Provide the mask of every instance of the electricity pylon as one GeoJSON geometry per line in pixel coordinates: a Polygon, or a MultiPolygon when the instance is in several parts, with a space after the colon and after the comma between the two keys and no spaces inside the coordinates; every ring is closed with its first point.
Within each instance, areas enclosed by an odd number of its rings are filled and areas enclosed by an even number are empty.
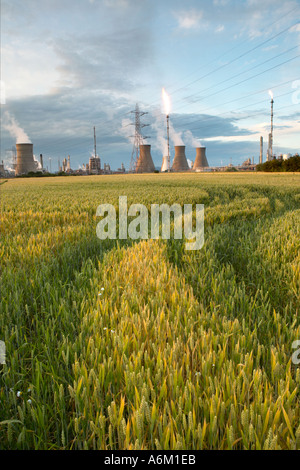
{"type": "Polygon", "coordinates": [[[138,104],[136,104],[136,107],[134,111],[130,111],[135,115],[135,122],[131,124],[135,126],[135,133],[133,137],[134,137],[134,143],[131,157],[130,168],[130,172],[134,172],[136,168],[139,157],[139,153],[140,145],[142,145],[144,140],[151,137],[147,136],[143,136],[141,131],[145,127],[149,126],[149,124],[142,124],[140,118],[149,113],[140,111],[138,104]]]}

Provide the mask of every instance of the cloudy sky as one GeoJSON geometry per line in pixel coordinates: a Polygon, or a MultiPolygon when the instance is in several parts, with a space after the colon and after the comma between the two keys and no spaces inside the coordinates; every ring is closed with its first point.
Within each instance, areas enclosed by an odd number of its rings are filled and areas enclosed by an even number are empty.
{"type": "Polygon", "coordinates": [[[195,159],[195,146],[205,145],[210,165],[239,163],[252,156],[258,161],[260,134],[265,138],[265,155],[270,124],[270,88],[274,94],[274,153],[292,153],[300,150],[300,0],[114,0],[1,0],[1,159],[9,160],[8,150],[17,140],[33,142],[36,156],[43,152],[45,165],[52,158],[52,170],[57,168],[57,162],[70,154],[72,167],[76,169],[88,160],[93,151],[93,126],[96,126],[98,150],[102,163],[110,163],[115,170],[123,163],[128,168],[131,160],[134,110],[137,102],[142,111],[147,112],[142,118],[142,123],[149,124],[143,131],[152,147],[152,155],[156,166],[160,166],[166,143],[166,124],[161,96],[163,86],[171,97],[171,155],[174,145],[186,144],[186,155],[191,160],[195,159]]]}

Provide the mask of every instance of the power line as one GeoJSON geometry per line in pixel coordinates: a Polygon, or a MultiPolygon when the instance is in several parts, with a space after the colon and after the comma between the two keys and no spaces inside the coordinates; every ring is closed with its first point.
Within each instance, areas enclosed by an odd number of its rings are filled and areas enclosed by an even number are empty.
{"type": "MultiPolygon", "coordinates": [[[[299,22],[297,22],[268,39],[264,41],[225,64],[192,82],[185,87],[187,87],[197,82],[205,77],[210,75],[223,68],[235,62],[241,58],[252,52],[256,50],[263,45],[264,45],[288,31],[295,26],[299,24],[299,22]]],[[[300,56],[297,56],[285,62],[269,69],[240,82],[229,87],[207,96],[207,98],[230,88],[253,78],[282,65],[300,56]]],[[[68,145],[68,149],[78,145],[78,143],[74,143],[74,137],[73,137],[69,139],[63,139],[61,140],[66,146],[68,141],[73,142],[71,145],[68,145]]],[[[111,123],[112,126],[116,120],[112,119],[100,123],[105,124],[111,123]]],[[[90,139],[86,139],[81,141],[81,145],[82,144],[90,142],[90,139]]],[[[45,146],[44,149],[50,148],[53,149],[52,145],[45,146]]],[[[174,91],[170,94],[174,94],[182,89],[181,87],[180,89],[174,91]]],[[[120,116],[122,117],[128,115],[128,112],[120,116]]],[[[282,17],[275,22],[276,23],[282,19],[282,17]]],[[[290,11],[286,16],[296,9],[290,11]]],[[[57,144],[61,141],[56,141],[57,144]]],[[[187,106],[186,104],[182,107],[187,106]]],[[[268,60],[269,61],[275,58],[268,60]]],[[[220,82],[220,84],[224,82],[220,82]]]]}
{"type": "MultiPolygon", "coordinates": [[[[243,109],[246,109],[252,106],[255,106],[259,104],[265,103],[269,103],[269,101],[263,100],[260,101],[249,105],[234,109],[235,110],[226,111],[226,112],[211,116],[206,116],[205,120],[210,119],[214,119],[214,118],[223,116],[227,114],[239,111],[243,109]]],[[[269,111],[264,111],[260,113],[250,114],[242,118],[239,118],[239,121],[243,119],[248,119],[256,116],[261,114],[265,114],[269,115],[269,111]]],[[[203,126],[190,128],[188,129],[192,131],[195,130],[203,129],[211,127],[211,124],[203,126]]],[[[290,92],[285,93],[278,95],[277,95],[276,99],[285,96],[290,95],[294,93],[294,91],[290,91],[290,92]]],[[[280,109],[279,107],[277,110],[280,109]]]]}
{"type": "MultiPolygon", "coordinates": [[[[226,55],[239,47],[243,44],[247,43],[249,39],[247,38],[236,46],[230,49],[226,52],[221,55],[217,58],[209,62],[204,65],[204,68],[208,67],[211,64],[221,59],[226,55]]],[[[266,26],[266,29],[270,28],[279,22],[284,18],[288,16],[295,11],[299,9],[299,6],[297,6],[275,21],[266,26]]],[[[172,95],[188,87],[196,82],[200,80],[205,77],[201,77],[197,79],[197,80],[190,83],[169,93],[171,95],[172,95]]],[[[193,72],[193,73],[185,77],[187,78],[196,73],[198,72],[193,72]]],[[[248,52],[250,53],[253,49],[249,50],[251,51],[246,52],[244,55],[248,54],[248,52]]],[[[228,65],[233,62],[231,62],[226,64],[225,63],[224,67],[228,65]]],[[[257,47],[261,47],[259,46],[264,44],[260,43],[257,47]]],[[[286,31],[283,31],[278,34],[281,34],[286,31]]],[[[274,39],[274,37],[273,36],[270,40],[274,39]]],[[[289,30],[291,28],[294,26],[290,26],[289,30]]],[[[213,70],[210,74],[215,72],[213,70]]],[[[203,69],[203,66],[200,68],[203,69]]],[[[196,70],[199,71],[200,69],[196,70]]],[[[156,100],[155,103],[157,102],[156,100]]]]}
{"type": "MultiPolygon", "coordinates": [[[[260,63],[250,68],[230,77],[216,84],[202,90],[201,93],[203,93],[209,90],[229,81],[253,70],[261,66],[286,54],[291,51],[299,48],[299,44],[281,53],[276,55],[271,58],[260,63]]],[[[196,96],[198,96],[193,94],[186,97],[183,99],[187,99],[196,96]]]]}
{"type": "MultiPolygon", "coordinates": [[[[190,83],[184,87],[185,88],[195,83],[228,66],[232,64],[243,57],[244,57],[264,45],[283,34],[299,24],[299,22],[297,22],[281,31],[267,40],[264,41],[259,44],[251,49],[247,51],[235,58],[225,64],[223,64],[220,66],[204,75],[190,83]]],[[[170,93],[173,94],[183,88],[179,89],[174,91],[176,92],[170,93]]]]}
{"type": "MultiPolygon", "coordinates": [[[[247,116],[242,119],[247,119],[255,117],[262,115],[268,115],[269,117],[269,111],[264,111],[250,115],[247,116]]],[[[284,106],[276,109],[279,111],[283,109],[289,108],[297,105],[296,103],[292,103],[294,104],[284,106]]],[[[206,126],[200,126],[200,127],[192,129],[195,130],[199,130],[205,128],[206,126]]],[[[211,138],[209,138],[205,139],[205,138],[201,140],[206,140],[211,138]]],[[[231,136],[227,136],[225,137],[229,137],[231,136]]],[[[207,126],[208,127],[210,127],[211,126],[207,126]]],[[[216,138],[215,136],[214,138],[216,138]]],[[[218,127],[217,128],[218,130],[218,127]]]]}
{"type": "MultiPolygon", "coordinates": [[[[265,88],[257,91],[253,93],[247,94],[243,96],[238,96],[240,97],[219,104],[219,106],[222,106],[246,99],[254,96],[269,91],[265,88]]],[[[282,87],[291,83],[299,79],[298,77],[272,86],[272,90],[282,87]]],[[[199,122],[199,118],[195,119],[186,121],[180,123],[180,125],[190,125],[199,122]]],[[[61,147],[52,148],[51,153],[59,151],[61,152],[61,147]]],[[[68,146],[68,149],[72,147],[78,146],[78,143],[74,143],[68,146]]],[[[208,107],[202,110],[201,114],[211,109],[211,107],[208,107]]],[[[172,119],[179,119],[179,115],[174,115],[172,119]]],[[[213,116],[207,116],[206,119],[212,118],[219,115],[215,115],[213,116]]],[[[100,136],[103,137],[110,134],[105,133],[100,136]]],[[[225,113],[221,113],[222,115],[233,111],[226,111],[225,113]]],[[[88,143],[89,141],[92,147],[91,139],[88,139],[88,143]]],[[[82,141],[82,144],[86,142],[82,141]]],[[[116,142],[115,145],[119,145],[116,142]]],[[[190,129],[193,130],[193,128],[190,129]]]]}
{"type": "MultiPolygon", "coordinates": [[[[254,47],[228,62],[228,63],[222,65],[216,69],[215,69],[194,81],[189,84],[185,85],[185,88],[190,86],[190,85],[195,83],[217,71],[235,62],[241,58],[258,49],[258,48],[283,34],[295,26],[299,24],[299,22],[296,23],[286,28],[270,38],[260,43],[254,47]]],[[[269,27],[277,23],[282,20],[285,16],[287,16],[298,8],[298,7],[289,12],[284,16],[272,23],[269,27]]],[[[106,120],[108,121],[103,121],[99,124],[107,124],[110,122],[114,123],[114,120],[106,120]]],[[[182,89],[181,87],[170,94],[174,94],[182,89]]],[[[122,117],[127,115],[131,112],[128,112],[121,116],[122,117]]],[[[65,139],[62,141],[67,142],[65,139]]],[[[52,145],[50,144],[49,148],[52,145]]],[[[213,60],[211,63],[214,62],[213,60]]],[[[73,140],[73,137],[72,139],[69,140],[73,140]]]]}
{"type": "MultiPolygon", "coordinates": [[[[266,92],[268,92],[269,88],[265,88],[258,91],[242,96],[232,99],[229,101],[221,103],[218,103],[218,106],[224,106],[228,104],[230,104],[237,101],[243,100],[250,97],[266,92]]],[[[294,82],[298,80],[300,80],[300,77],[298,78],[298,77],[281,83],[276,85],[272,85],[272,87],[271,87],[273,90],[289,84],[294,82]]],[[[211,109],[211,105],[203,110],[200,111],[202,115],[205,111],[209,111],[211,109]]],[[[173,117],[173,121],[174,119],[178,119],[179,115],[174,114],[173,117]]],[[[191,124],[195,122],[196,121],[190,121],[191,124]]]]}
{"type": "MultiPolygon", "coordinates": [[[[277,68],[290,62],[300,57],[300,54],[297,55],[290,59],[265,70],[239,82],[233,84],[220,90],[205,96],[205,98],[201,98],[204,99],[206,100],[206,99],[228,90],[234,87],[246,82],[277,68]]],[[[181,109],[189,105],[187,104],[183,105],[177,109],[181,109]]],[[[202,100],[200,99],[196,100],[195,100],[193,104],[202,100]]]]}

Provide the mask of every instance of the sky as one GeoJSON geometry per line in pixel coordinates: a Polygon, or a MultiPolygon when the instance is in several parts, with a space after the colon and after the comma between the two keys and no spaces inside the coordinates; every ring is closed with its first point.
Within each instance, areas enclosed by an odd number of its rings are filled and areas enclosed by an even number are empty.
{"type": "Polygon", "coordinates": [[[185,145],[187,159],[194,160],[197,146],[205,146],[210,166],[239,164],[248,158],[259,160],[260,136],[264,136],[264,161],[266,157],[268,136],[270,129],[270,89],[274,95],[274,154],[295,153],[300,151],[300,0],[145,0],[1,0],[1,157],[7,167],[12,163],[9,151],[16,142],[32,141],[35,155],[44,154],[44,166],[52,164],[52,170],[57,170],[58,162],[70,155],[72,169],[79,169],[93,154],[93,127],[96,126],[97,150],[102,163],[109,163],[112,169],[120,168],[122,162],[129,169],[133,149],[134,113],[136,103],[144,114],[141,118],[143,136],[149,137],[143,142],[151,145],[151,152],[155,165],[159,168],[166,151],[166,119],[161,96],[164,87],[171,100],[170,124],[171,128],[170,152],[173,158],[175,145],[185,145]]]}

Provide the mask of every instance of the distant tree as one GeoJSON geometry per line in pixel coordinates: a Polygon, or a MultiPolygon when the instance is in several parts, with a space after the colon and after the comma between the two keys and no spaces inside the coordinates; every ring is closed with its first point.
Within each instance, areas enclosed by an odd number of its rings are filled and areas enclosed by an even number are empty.
{"type": "Polygon", "coordinates": [[[279,160],[275,159],[256,166],[256,171],[269,172],[299,172],[300,170],[300,155],[295,155],[297,156],[292,157],[287,160],[279,160]]]}
{"type": "Polygon", "coordinates": [[[227,167],[226,172],[237,172],[238,170],[234,167],[227,167]]]}

